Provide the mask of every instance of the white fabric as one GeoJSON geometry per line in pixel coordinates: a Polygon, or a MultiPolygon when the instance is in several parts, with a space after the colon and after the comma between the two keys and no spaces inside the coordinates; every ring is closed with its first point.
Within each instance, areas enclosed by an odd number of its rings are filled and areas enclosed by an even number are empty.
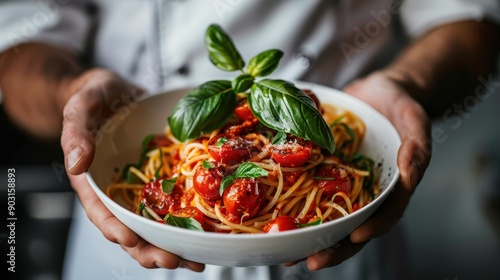
{"type": "MultiPolygon", "coordinates": [[[[386,63],[394,53],[391,47],[395,35],[391,29],[397,16],[401,17],[406,32],[415,38],[439,24],[466,19],[490,19],[499,22],[500,8],[497,0],[406,0],[400,12],[401,1],[372,0],[346,1],[293,0],[281,1],[251,0],[164,0],[98,0],[92,1],[64,0],[42,0],[38,1],[11,1],[0,5],[0,51],[28,41],[41,41],[78,51],[83,51],[87,40],[92,40],[94,64],[112,69],[131,81],[153,92],[166,88],[215,78],[234,77],[231,73],[220,71],[209,63],[203,42],[203,35],[209,23],[218,23],[229,33],[246,61],[259,52],[269,48],[279,48],[286,53],[273,77],[278,78],[306,80],[336,87],[340,87],[370,70],[378,62],[386,63]],[[99,12],[93,17],[88,16],[80,2],[94,2],[99,12]],[[89,32],[92,21],[97,24],[96,34],[89,32]]],[[[204,274],[193,273],[183,269],[172,271],[160,269],[148,270],[141,267],[118,246],[107,241],[88,219],[78,202],[75,209],[75,218],[70,232],[64,278],[74,280],[85,279],[270,279],[273,275],[283,279],[385,279],[403,279],[395,267],[384,267],[383,257],[395,257],[390,251],[404,242],[387,242],[393,235],[371,243],[357,256],[350,259],[338,267],[310,275],[302,262],[289,270],[281,267],[241,268],[225,268],[208,266],[204,274]],[[380,246],[384,246],[385,255],[380,255],[380,246]]]]}
{"type": "Polygon", "coordinates": [[[39,1],[8,1],[0,5],[0,51],[11,47],[16,51],[21,51],[17,46],[23,43],[28,42],[39,41],[63,47],[72,51],[81,51],[85,42],[89,26],[89,20],[83,12],[74,6],[70,5],[69,0],[41,0],[39,1]]]}
{"type": "Polygon", "coordinates": [[[482,20],[486,19],[498,23],[500,22],[500,1],[496,0],[441,0],[437,1],[433,0],[413,0],[404,2],[401,13],[406,29],[411,36],[416,37],[439,25],[464,20],[482,20]]]}

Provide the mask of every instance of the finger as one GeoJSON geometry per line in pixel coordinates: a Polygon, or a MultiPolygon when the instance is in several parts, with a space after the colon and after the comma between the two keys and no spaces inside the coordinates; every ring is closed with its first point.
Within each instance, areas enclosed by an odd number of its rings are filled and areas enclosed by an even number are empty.
{"type": "Polygon", "coordinates": [[[118,220],[106,207],[95,193],[87,181],[84,175],[69,175],[72,184],[90,221],[99,229],[106,238],[112,242],[118,243],[128,247],[132,247],[138,244],[140,238],[132,231],[118,220]]]}
{"type": "Polygon", "coordinates": [[[71,174],[77,175],[87,170],[91,163],[95,152],[95,141],[94,136],[98,129],[100,124],[104,123],[105,119],[120,111],[128,110],[130,106],[135,108],[137,100],[145,91],[128,83],[115,74],[103,69],[94,69],[87,72],[80,78],[75,81],[75,86],[69,87],[68,91],[75,91],[67,101],[63,111],[63,128],[61,140],[61,144],[65,155],[65,162],[67,171],[71,174]]]}
{"type": "Polygon", "coordinates": [[[397,185],[394,190],[381,205],[374,214],[369,217],[365,222],[350,234],[350,240],[354,243],[361,243],[386,234],[392,227],[402,216],[411,196],[412,192],[404,188],[397,185]]]}
{"type": "Polygon", "coordinates": [[[402,183],[404,187],[413,190],[420,181],[430,161],[432,150],[432,142],[430,136],[430,122],[427,115],[422,107],[414,101],[409,96],[405,95],[395,102],[394,107],[394,111],[390,119],[401,137],[402,144],[398,152],[398,156],[397,161],[402,183]]]}
{"type": "Polygon", "coordinates": [[[351,233],[351,241],[358,243],[381,236],[387,233],[390,229],[402,216],[419,180],[423,175],[424,165],[428,164],[428,159],[414,139],[403,139],[403,141],[398,153],[398,167],[401,173],[400,177],[392,192],[372,216],[359,227],[351,233]],[[425,156],[425,159],[420,156],[425,156]]]}
{"type": "Polygon", "coordinates": [[[200,272],[204,270],[204,264],[199,263],[185,260],[173,254],[158,248],[142,239],[141,238],[137,245],[132,247],[122,246],[122,248],[126,251],[135,259],[139,262],[139,264],[146,268],[160,268],[175,269],[179,267],[187,268],[196,272],[200,272]]]}
{"type": "Polygon", "coordinates": [[[333,247],[328,248],[311,256],[307,260],[307,266],[309,270],[314,271],[327,267],[335,266],[341,263],[345,260],[353,256],[361,250],[368,242],[368,241],[361,243],[353,243],[349,238],[345,238],[340,242],[333,247]]]}
{"type": "Polygon", "coordinates": [[[65,163],[67,171],[71,174],[80,174],[88,169],[94,156],[95,148],[94,132],[97,130],[98,122],[101,116],[101,112],[103,99],[99,92],[93,91],[91,92],[87,91],[76,94],[68,100],[63,112],[63,127],[61,139],[61,144],[65,157],[65,163]]]}

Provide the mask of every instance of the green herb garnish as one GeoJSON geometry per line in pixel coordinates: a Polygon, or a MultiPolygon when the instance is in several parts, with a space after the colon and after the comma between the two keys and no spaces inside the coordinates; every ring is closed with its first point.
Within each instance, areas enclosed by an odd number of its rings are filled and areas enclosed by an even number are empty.
{"type": "Polygon", "coordinates": [[[299,89],[291,82],[280,80],[267,79],[256,81],[255,78],[269,75],[276,69],[283,54],[280,50],[273,49],[262,52],[250,59],[248,67],[244,69],[245,63],[230,37],[218,25],[210,25],[207,30],[205,40],[211,62],[217,67],[226,71],[239,71],[243,72],[232,81],[223,80],[209,81],[193,89],[177,103],[168,119],[169,125],[173,135],[180,141],[195,139],[206,133],[221,127],[227,122],[237,104],[236,94],[249,91],[248,96],[249,106],[252,112],[263,125],[279,132],[291,134],[306,140],[310,140],[332,153],[335,149],[334,137],[330,128],[316,107],[313,100],[299,89]]]}

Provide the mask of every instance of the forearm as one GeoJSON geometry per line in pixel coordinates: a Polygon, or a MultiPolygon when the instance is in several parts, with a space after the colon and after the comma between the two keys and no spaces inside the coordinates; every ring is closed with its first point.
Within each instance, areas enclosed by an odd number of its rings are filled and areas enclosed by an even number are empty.
{"type": "Polygon", "coordinates": [[[14,122],[29,133],[42,138],[54,138],[60,135],[62,124],[62,111],[69,94],[65,87],[71,79],[79,74],[81,70],[74,55],[64,50],[41,43],[28,43],[6,51],[0,54],[0,84],[2,88],[4,101],[3,105],[5,110],[14,122]]]}
{"type": "Polygon", "coordinates": [[[410,45],[384,72],[404,86],[416,100],[420,102],[431,116],[439,115],[455,102],[459,101],[473,93],[479,82],[477,77],[482,76],[486,77],[494,71],[499,48],[499,38],[498,29],[492,24],[486,22],[466,21],[442,26],[430,32],[410,45]]]}

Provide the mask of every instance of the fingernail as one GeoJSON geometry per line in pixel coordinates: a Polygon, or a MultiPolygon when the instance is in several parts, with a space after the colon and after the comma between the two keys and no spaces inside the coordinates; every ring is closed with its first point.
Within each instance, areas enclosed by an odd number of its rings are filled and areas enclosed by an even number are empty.
{"type": "Polygon", "coordinates": [[[66,165],[68,170],[70,170],[80,161],[83,156],[84,152],[82,148],[79,146],[77,146],[71,150],[68,155],[66,159],[66,165]]]}

